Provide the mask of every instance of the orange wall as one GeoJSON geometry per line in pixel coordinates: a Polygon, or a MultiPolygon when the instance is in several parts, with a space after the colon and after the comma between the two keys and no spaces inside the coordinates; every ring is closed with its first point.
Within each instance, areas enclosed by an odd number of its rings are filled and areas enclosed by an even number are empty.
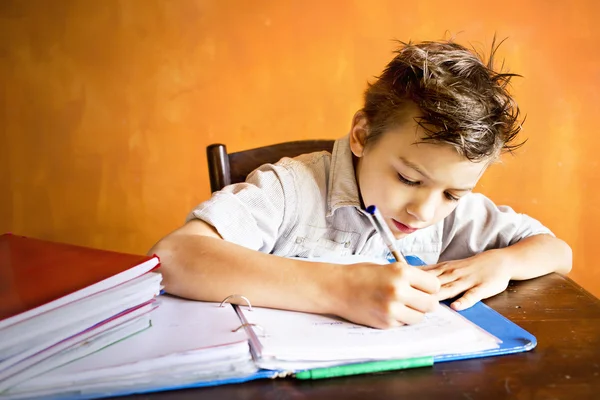
{"type": "Polygon", "coordinates": [[[527,118],[524,131],[530,142],[514,157],[506,157],[504,164],[493,167],[479,188],[495,200],[540,219],[574,247],[575,257],[574,279],[600,297],[600,271],[596,265],[600,214],[599,168],[596,152],[600,145],[595,119],[599,116],[600,56],[596,50],[600,42],[599,7],[594,0],[566,2],[509,0],[499,3],[430,1],[184,1],[133,0],[111,1],[4,1],[0,5],[0,231],[122,251],[145,252],[156,240],[182,223],[187,211],[210,195],[204,147],[213,142],[225,142],[232,151],[286,140],[314,138],[336,138],[346,133],[367,79],[379,73],[394,49],[391,38],[421,40],[442,38],[446,31],[459,36],[457,41],[488,49],[494,33],[509,39],[500,49],[511,70],[526,77],[515,81],[514,92],[527,118]]]}

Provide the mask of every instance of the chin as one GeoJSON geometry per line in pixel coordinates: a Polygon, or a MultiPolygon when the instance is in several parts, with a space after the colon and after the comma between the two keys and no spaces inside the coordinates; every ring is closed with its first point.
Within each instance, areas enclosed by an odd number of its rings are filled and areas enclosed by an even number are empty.
{"type": "Polygon", "coordinates": [[[415,232],[411,233],[395,232],[394,231],[394,236],[396,240],[399,240],[409,236],[413,234],[415,232]]]}

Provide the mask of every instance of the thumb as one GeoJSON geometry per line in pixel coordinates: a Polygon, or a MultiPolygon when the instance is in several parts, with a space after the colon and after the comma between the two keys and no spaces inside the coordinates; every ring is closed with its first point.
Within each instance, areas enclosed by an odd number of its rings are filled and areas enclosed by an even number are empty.
{"type": "Polygon", "coordinates": [[[468,290],[457,300],[452,303],[451,306],[454,310],[460,311],[469,308],[475,304],[482,299],[481,289],[478,285],[468,290]]]}

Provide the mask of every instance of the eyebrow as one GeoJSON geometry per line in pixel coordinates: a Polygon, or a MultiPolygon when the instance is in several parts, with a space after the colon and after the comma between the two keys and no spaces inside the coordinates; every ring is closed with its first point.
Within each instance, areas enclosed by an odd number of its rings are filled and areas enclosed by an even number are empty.
{"type": "MultiPolygon", "coordinates": [[[[408,160],[403,157],[400,157],[400,161],[406,165],[408,167],[414,170],[420,174],[424,177],[429,180],[433,180],[430,176],[423,171],[419,166],[408,160]]],[[[453,188],[448,190],[464,192],[472,191],[474,187],[471,187],[467,188],[453,188]]]]}

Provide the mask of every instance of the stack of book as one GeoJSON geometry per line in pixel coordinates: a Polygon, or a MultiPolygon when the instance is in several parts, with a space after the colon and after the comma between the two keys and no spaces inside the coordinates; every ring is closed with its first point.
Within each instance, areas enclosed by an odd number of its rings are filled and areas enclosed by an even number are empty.
{"type": "Polygon", "coordinates": [[[159,266],[159,258],[133,255],[93,249],[6,234],[0,236],[0,394],[5,393],[12,387],[33,377],[97,351],[145,329],[150,327],[150,311],[156,307],[154,300],[161,290],[161,274],[152,271],[159,266]]]}

